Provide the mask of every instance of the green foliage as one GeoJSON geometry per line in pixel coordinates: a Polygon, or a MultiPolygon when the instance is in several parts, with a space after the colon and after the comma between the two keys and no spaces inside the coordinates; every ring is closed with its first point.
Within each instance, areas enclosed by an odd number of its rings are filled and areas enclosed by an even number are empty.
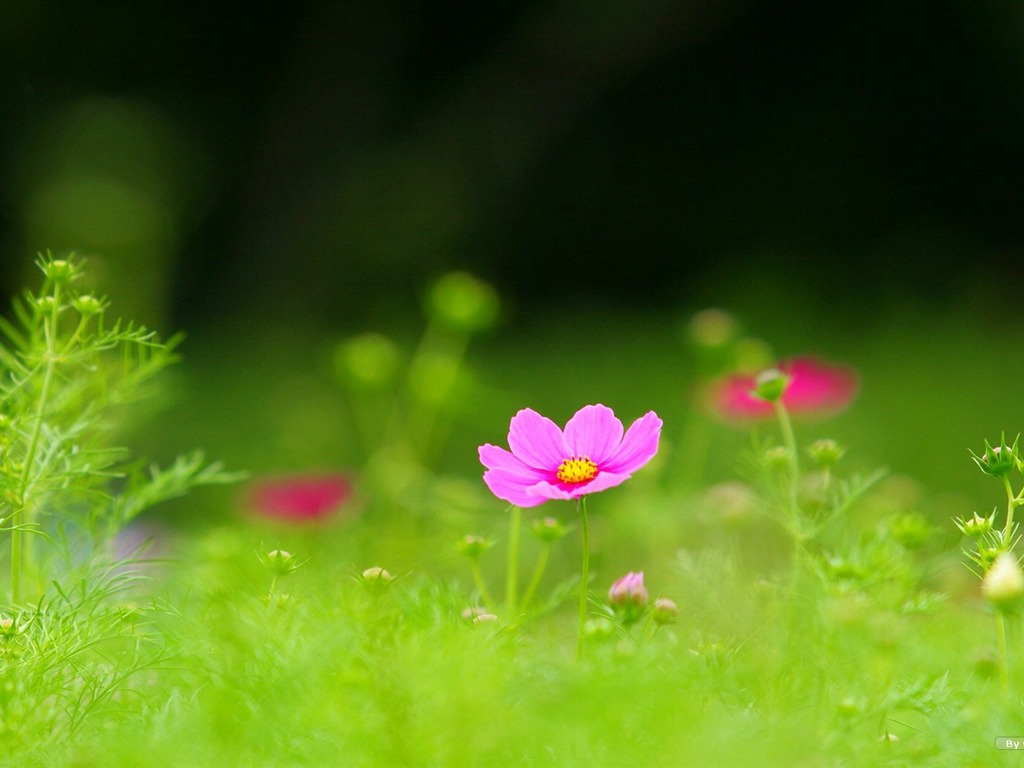
{"type": "MultiPolygon", "coordinates": [[[[390,342],[364,338],[334,354],[355,413],[369,417],[363,474],[366,514],[304,528],[247,521],[160,538],[153,561],[143,551],[119,552],[112,537],[149,509],[192,488],[233,479],[195,451],[162,468],[131,459],[116,441],[128,410],[174,354],[147,329],[104,322],[105,303],[76,290],[81,264],[46,257],[43,288],[18,302],[2,348],[4,534],[11,540],[12,596],[0,608],[0,765],[168,768],[197,765],[655,766],[993,765],[993,739],[1016,735],[1024,673],[1019,661],[1019,615],[993,610],[978,598],[977,582],[960,583],[955,543],[927,512],[935,500],[900,486],[900,478],[850,465],[858,455],[825,438],[809,451],[814,467],[800,467],[802,433],[779,408],[778,441],[758,439],[747,460],[747,480],[706,489],[678,479],[679,464],[660,461],[619,489],[602,494],[590,518],[594,556],[583,604],[586,653],[576,659],[578,536],[582,521],[569,505],[548,504],[537,516],[506,515],[463,481],[434,473],[435,443],[453,435],[463,352],[478,322],[431,327],[405,369],[390,342]],[[615,604],[608,587],[629,570],[631,611],[615,604]],[[425,376],[439,355],[454,378],[425,376]],[[439,384],[430,397],[414,382],[439,384]],[[463,522],[484,533],[463,537],[463,522]]],[[[1008,489],[1006,518],[962,518],[957,524],[976,546],[1009,550],[1015,540],[1012,514],[1024,495],[1008,489]]]]}

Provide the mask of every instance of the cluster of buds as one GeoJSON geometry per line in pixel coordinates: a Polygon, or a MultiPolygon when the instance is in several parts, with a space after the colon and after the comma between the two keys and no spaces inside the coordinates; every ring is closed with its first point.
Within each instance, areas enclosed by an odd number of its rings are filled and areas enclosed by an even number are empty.
{"type": "Polygon", "coordinates": [[[971,456],[974,461],[983,472],[991,476],[1005,478],[1013,469],[1024,473],[1024,464],[1018,450],[1019,434],[1009,447],[1003,434],[998,445],[994,446],[985,441],[985,449],[980,456],[971,452],[971,456]]]}
{"type": "Polygon", "coordinates": [[[659,625],[673,623],[678,615],[678,608],[674,601],[667,598],[657,598],[651,606],[648,592],[645,586],[643,572],[630,572],[613,583],[609,590],[608,597],[609,603],[619,621],[626,626],[636,623],[650,611],[651,618],[659,625]]]}

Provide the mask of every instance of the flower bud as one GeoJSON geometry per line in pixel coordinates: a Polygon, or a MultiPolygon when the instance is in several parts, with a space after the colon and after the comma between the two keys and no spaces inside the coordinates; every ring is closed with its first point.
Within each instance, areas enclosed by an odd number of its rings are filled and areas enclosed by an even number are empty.
{"type": "Polygon", "coordinates": [[[378,333],[365,333],[343,341],[336,349],[334,355],[334,364],[335,372],[342,381],[359,389],[370,390],[381,389],[393,381],[401,361],[398,347],[390,338],[378,333]]]}
{"type": "Polygon", "coordinates": [[[762,400],[770,402],[778,401],[783,396],[789,383],[789,378],[778,369],[772,368],[761,372],[755,378],[752,394],[762,400]]]}
{"type": "Polygon", "coordinates": [[[61,284],[65,284],[76,278],[79,274],[79,268],[74,262],[62,259],[55,259],[42,264],[43,271],[47,278],[56,283],[61,284]]]}
{"type": "Polygon", "coordinates": [[[550,517],[539,518],[533,521],[531,528],[532,533],[541,541],[547,543],[552,543],[562,538],[568,533],[568,529],[556,518],[550,517]]]}
{"type": "Polygon", "coordinates": [[[459,332],[470,333],[491,327],[497,319],[500,307],[500,301],[496,290],[488,283],[465,272],[452,272],[441,277],[432,287],[428,295],[427,306],[429,314],[451,329],[459,332]]]}
{"type": "Polygon", "coordinates": [[[845,453],[845,449],[838,445],[834,439],[822,439],[814,442],[808,448],[808,452],[813,461],[820,467],[830,467],[836,464],[845,453]]]}
{"type": "Polygon", "coordinates": [[[958,528],[963,534],[975,539],[979,539],[983,537],[992,530],[994,525],[995,510],[992,515],[986,518],[979,515],[975,512],[971,518],[967,519],[958,519],[954,521],[958,528]]]}
{"type": "Polygon", "coordinates": [[[608,594],[609,602],[622,622],[627,625],[636,622],[642,615],[648,603],[649,597],[644,584],[643,572],[630,572],[612,584],[608,594]]]}
{"type": "Polygon", "coordinates": [[[35,305],[40,312],[47,315],[52,313],[56,310],[59,312],[60,306],[56,298],[50,295],[43,295],[45,296],[36,297],[34,300],[35,305]]]}
{"type": "Polygon", "coordinates": [[[301,565],[295,561],[294,555],[284,550],[272,550],[266,554],[264,562],[271,572],[278,576],[285,576],[294,572],[301,565]]]}
{"type": "Polygon", "coordinates": [[[101,312],[106,306],[104,301],[90,294],[83,294],[72,299],[72,304],[77,311],[82,315],[87,317],[95,315],[101,312]]]}
{"type": "Polygon", "coordinates": [[[1021,460],[1018,453],[1019,434],[1011,446],[1006,446],[1005,435],[1001,439],[1000,444],[992,447],[986,439],[984,452],[979,456],[971,452],[971,457],[984,473],[996,477],[1006,477],[1013,469],[1021,467],[1021,460]]]}
{"type": "Polygon", "coordinates": [[[739,332],[739,324],[733,315],[721,309],[709,308],[696,313],[689,322],[686,328],[688,340],[697,348],[703,350],[717,350],[731,344],[737,339],[739,332]]]}
{"type": "Polygon", "coordinates": [[[463,554],[472,559],[476,559],[493,546],[494,542],[481,536],[470,534],[466,534],[459,542],[459,549],[463,554]]]}
{"type": "Polygon", "coordinates": [[[992,566],[985,576],[982,582],[982,592],[985,598],[1001,611],[1008,611],[1014,608],[1024,593],[1024,574],[1016,558],[1008,552],[1002,552],[996,558],[992,566]]]}
{"type": "Polygon", "coordinates": [[[767,449],[764,453],[764,459],[767,466],[775,469],[788,468],[790,465],[790,453],[788,449],[782,446],[778,446],[767,449]]]}
{"type": "Polygon", "coordinates": [[[657,598],[653,603],[652,617],[657,624],[662,625],[674,623],[678,615],[679,609],[675,602],[667,598],[657,598]]]}
{"type": "Polygon", "coordinates": [[[13,618],[9,617],[0,618],[0,636],[9,637],[17,633],[17,626],[13,618]]]}
{"type": "Polygon", "coordinates": [[[392,582],[394,577],[385,569],[378,566],[365,569],[362,573],[361,576],[365,584],[370,587],[381,587],[386,586],[392,582]]]}

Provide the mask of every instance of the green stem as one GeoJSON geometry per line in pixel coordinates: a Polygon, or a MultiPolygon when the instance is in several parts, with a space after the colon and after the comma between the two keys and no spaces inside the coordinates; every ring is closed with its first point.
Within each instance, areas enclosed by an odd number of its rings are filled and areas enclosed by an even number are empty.
{"type": "Polygon", "coordinates": [[[438,383],[440,388],[427,399],[413,395],[410,410],[406,423],[406,429],[415,450],[425,464],[431,464],[443,440],[438,425],[442,405],[451,394],[469,344],[469,337],[448,332],[441,328],[436,320],[430,319],[408,366],[409,384],[416,376],[425,374],[432,359],[445,361],[450,368],[451,378],[438,383]]]}
{"type": "Polygon", "coordinates": [[[552,546],[550,542],[544,542],[543,547],[539,556],[522,601],[522,609],[524,612],[528,609],[542,578],[548,564],[552,546]]]}
{"type": "Polygon", "coordinates": [[[480,598],[486,606],[491,607],[495,606],[495,603],[487,588],[481,572],[478,560],[474,557],[470,563],[471,572],[474,583],[480,598]]]}
{"type": "Polygon", "coordinates": [[[799,520],[798,487],[800,472],[799,459],[795,437],[788,412],[780,400],[775,400],[774,405],[784,444],[788,455],[790,468],[789,489],[789,497],[791,524],[795,532],[803,531],[799,520]]]}
{"type": "Polygon", "coordinates": [[[580,513],[583,540],[582,563],[579,605],[579,617],[577,651],[577,660],[582,659],[583,653],[585,625],[587,616],[587,604],[589,573],[589,528],[586,508],[585,497],[580,497],[577,501],[577,507],[580,513]]]}
{"type": "Polygon", "coordinates": [[[1004,475],[1003,480],[1007,495],[1008,500],[1006,517],[1006,521],[1003,538],[1004,545],[1008,552],[1011,545],[1010,539],[1013,529],[1013,521],[1014,511],[1017,500],[1013,492],[1009,479],[1004,475]]]}
{"type": "Polygon", "coordinates": [[[1008,658],[1006,637],[1005,618],[1002,610],[997,610],[996,614],[997,628],[997,638],[1000,661],[1000,665],[999,669],[1001,690],[1004,694],[1008,693],[1009,685],[1008,658]]]}
{"type": "Polygon", "coordinates": [[[19,604],[21,597],[21,584],[24,571],[32,561],[31,553],[24,536],[25,530],[34,524],[35,514],[27,498],[31,475],[34,465],[56,362],[56,345],[55,338],[59,307],[60,293],[59,284],[53,288],[54,305],[50,318],[44,318],[44,333],[47,345],[46,364],[36,412],[19,483],[18,498],[18,517],[12,530],[11,545],[11,569],[12,603],[19,604]]]}
{"type": "Polygon", "coordinates": [[[522,514],[521,509],[517,506],[512,506],[509,536],[506,581],[506,610],[510,619],[516,615],[517,607],[519,549],[522,514]]]}

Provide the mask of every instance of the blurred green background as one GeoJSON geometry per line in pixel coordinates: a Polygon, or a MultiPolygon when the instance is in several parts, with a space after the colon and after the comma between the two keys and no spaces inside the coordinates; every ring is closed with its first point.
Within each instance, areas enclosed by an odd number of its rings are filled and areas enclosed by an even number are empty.
{"type": "MultiPolygon", "coordinates": [[[[665,416],[668,442],[683,433],[696,364],[683,339],[687,319],[707,305],[728,309],[781,356],[810,352],[857,366],[864,380],[860,402],[836,421],[813,429],[846,441],[857,460],[919,477],[934,493],[966,493],[984,513],[997,501],[965,450],[1020,429],[1022,244],[1020,171],[1024,161],[1024,4],[1007,2],[887,3],[592,1],[445,3],[408,0],[211,3],[191,0],[73,5],[23,0],[5,6],[0,31],[0,227],[4,245],[0,284],[8,295],[33,281],[31,256],[42,249],[83,253],[117,314],[188,336],[164,409],[135,436],[141,450],[160,459],[197,444],[232,467],[262,472],[347,466],[357,460],[352,419],[331,366],[333,349],[346,336],[374,329],[392,335],[410,354],[423,325],[422,296],[432,278],[462,268],[495,284],[503,300],[502,322],[467,353],[481,395],[453,414],[459,430],[443,468],[476,474],[476,444],[503,441],[511,413],[527,404],[563,422],[584,402],[604,401],[629,421],[652,407],[665,416]]],[[[706,479],[730,477],[741,436],[724,429],[712,434],[706,479]]]]}

